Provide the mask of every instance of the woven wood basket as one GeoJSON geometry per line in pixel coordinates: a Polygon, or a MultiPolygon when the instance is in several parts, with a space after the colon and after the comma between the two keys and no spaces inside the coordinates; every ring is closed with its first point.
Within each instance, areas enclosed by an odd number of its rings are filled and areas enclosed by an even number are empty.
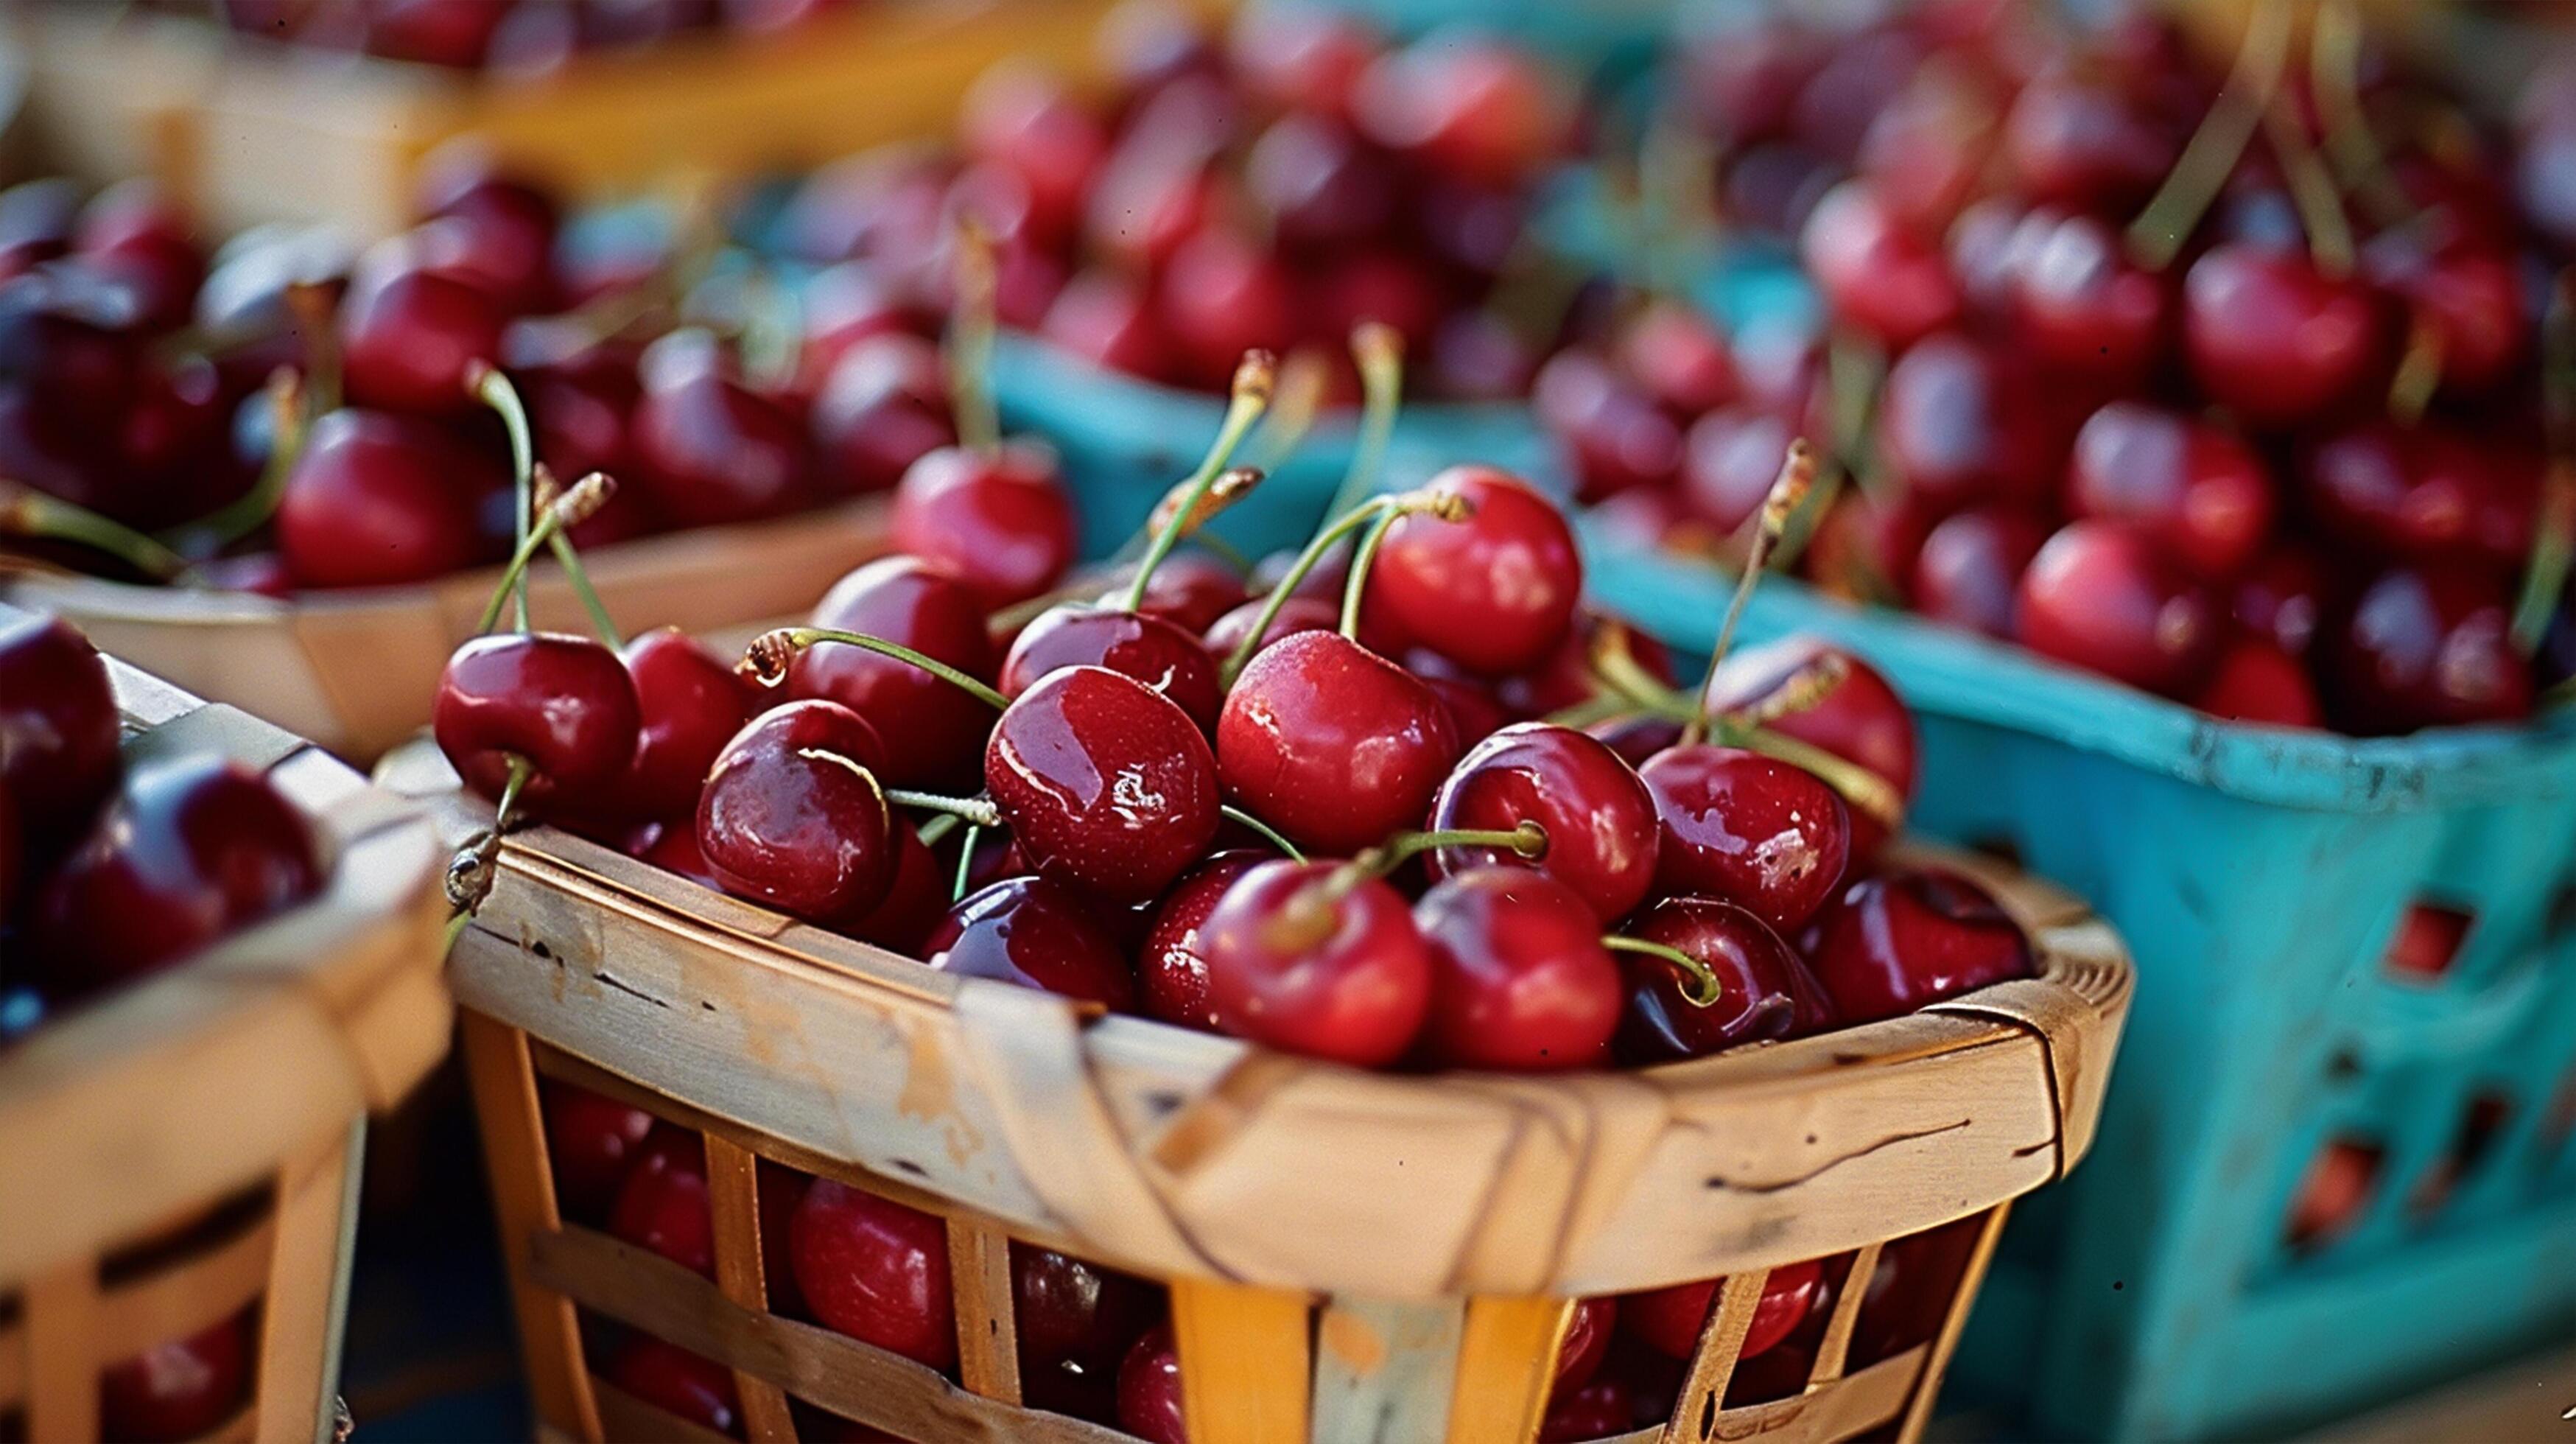
{"type": "Polygon", "coordinates": [[[0,1053],[0,1420],[19,1412],[36,1444],[72,1444],[100,1438],[100,1373],[156,1345],[196,1334],[258,1306],[254,1397],[215,1439],[329,1439],[366,1117],[392,1108],[447,1051],[453,1011],[439,974],[443,852],[421,807],[380,790],[310,744],[231,708],[206,703],[131,667],[110,661],[131,760],[215,751],[258,769],[313,818],[331,868],[323,894],[287,915],[228,939],[205,955],[54,1020],[0,1053]]]}

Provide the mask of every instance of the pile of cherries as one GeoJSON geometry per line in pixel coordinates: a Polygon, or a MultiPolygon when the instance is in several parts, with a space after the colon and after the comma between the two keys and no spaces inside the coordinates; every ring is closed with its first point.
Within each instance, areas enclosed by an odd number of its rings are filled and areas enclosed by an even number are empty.
{"type": "Polygon", "coordinates": [[[1691,551],[1735,547],[1789,434],[1828,436],[1848,482],[1799,559],[1830,590],[1901,605],[2231,719],[2370,735],[2525,717],[2576,664],[2576,632],[2565,590],[2571,483],[2550,459],[2568,448],[2569,240],[2563,192],[2535,178],[2576,148],[2576,105],[2535,106],[2518,148],[2369,42],[2343,7],[2327,6],[2295,41],[2283,7],[2262,8],[2224,85],[2168,21],[2135,16],[2089,31],[2034,27],[2029,7],[1936,2],[1837,36],[1778,20],[1689,52],[1682,90],[1728,153],[1724,191],[1744,216],[1788,227],[1831,321],[1827,337],[1747,332],[1734,348],[1661,319],[1642,357],[1590,357],[1573,403],[1540,407],[1588,492],[1622,529],[1691,551]]]}
{"type": "Polygon", "coordinates": [[[154,8],[191,13],[212,9],[229,28],[247,36],[326,51],[356,52],[396,60],[527,77],[551,73],[581,54],[637,50],[677,36],[714,33],[754,35],[778,32],[839,8],[850,0],[210,0],[155,0],[154,8]]]}
{"type": "MultiPolygon", "coordinates": [[[[40,1025],[48,1015],[180,965],[231,934],[275,916],[316,894],[323,882],[323,862],[307,818],[258,772],[213,753],[174,753],[128,766],[121,751],[120,717],[106,665],[80,633],[59,619],[12,612],[0,618],[0,1049],[40,1025]]],[[[102,1429],[111,1438],[177,1441],[205,1436],[235,1413],[247,1396],[257,1338],[247,1312],[113,1366],[102,1375],[102,1429]]]]}
{"type": "MultiPolygon", "coordinates": [[[[1334,364],[1353,325],[1376,320],[1403,334],[1425,393],[1459,400],[1520,397],[1553,331],[1549,274],[1525,239],[1535,178],[1570,150],[1576,125],[1572,89],[1534,58],[1483,35],[1441,31],[1397,47],[1355,17],[1318,6],[1246,6],[1229,35],[1212,37],[1184,6],[1137,0],[1112,13],[1099,35],[1109,93],[1094,99],[1027,61],[1006,61],[967,91],[953,153],[904,146],[863,155],[812,176],[778,219],[777,245],[827,269],[808,294],[815,328],[840,335],[915,330],[946,307],[951,266],[945,254],[959,219],[972,220],[999,247],[1001,320],[1122,374],[1220,393],[1244,350],[1311,351],[1334,364]]],[[[1336,363],[1325,379],[1329,399],[1353,400],[1356,377],[1336,363]]],[[[890,358],[876,364],[890,377],[908,369],[890,358]]]]}
{"type": "MultiPolygon", "coordinates": [[[[1722,658],[1699,695],[1683,694],[1622,625],[1581,608],[1581,564],[1566,520],[1542,493],[1491,466],[1456,466],[1416,492],[1368,497],[1247,577],[1186,540],[1261,476],[1229,464],[1276,382],[1272,358],[1255,352],[1238,367],[1222,433],[1119,565],[1066,577],[1057,512],[1010,503],[1008,449],[949,448],[914,466],[957,472],[937,554],[902,552],[862,566],[830,590],[809,624],[759,637],[738,668],[671,630],[629,642],[493,631],[457,649],[435,702],[435,738],[467,786],[500,807],[450,875],[461,910],[477,905],[503,832],[529,819],[564,825],[711,887],[906,955],[939,972],[1046,989],[1089,1004],[1364,1067],[1544,1071],[1661,1063],[1883,1018],[2032,970],[2028,938],[1977,884],[1950,872],[1881,859],[1917,780],[1913,719],[1882,678],[1852,656],[1801,638],[1722,658]]],[[[820,1322],[944,1368],[953,1352],[936,1222],[833,1184],[814,1184],[787,1216],[785,1269],[820,1322]],[[853,1278],[905,1280],[901,1309],[853,1278]]],[[[1624,1303],[1643,1338],[1686,1356],[1711,1294],[1698,1287],[1624,1303]]],[[[1782,1270],[1758,1345],[1784,1339],[1814,1305],[1818,1270],[1782,1270]]],[[[1764,506],[1767,539],[1786,526],[1813,479],[1816,459],[1799,443],[1764,506]]],[[[536,517],[522,558],[595,499],[596,478],[536,517]]],[[[562,1154],[643,1146],[646,1123],[621,1113],[623,1142],[559,1140],[562,1154]]],[[[1355,349],[1372,372],[1390,363],[1391,333],[1367,328],[1355,349]]],[[[637,1172],[609,1217],[640,1237],[651,1208],[630,1202],[637,1172]]],[[[1598,1301],[1579,1340],[1604,1331],[1615,1306],[1598,1301]]],[[[1137,1369],[1167,1392],[1169,1367],[1137,1369]]]]}

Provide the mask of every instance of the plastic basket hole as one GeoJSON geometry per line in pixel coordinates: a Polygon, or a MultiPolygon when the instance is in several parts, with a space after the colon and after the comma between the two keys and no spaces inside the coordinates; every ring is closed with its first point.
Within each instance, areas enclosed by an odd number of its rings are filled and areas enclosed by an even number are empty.
{"type": "Polygon", "coordinates": [[[2389,976],[2419,984],[2438,980],[2448,973],[2474,921],[2474,913],[2459,908],[2420,900],[2410,905],[2401,917],[2382,963],[2389,976]]]}
{"type": "Polygon", "coordinates": [[[2436,1214],[2485,1161],[2512,1110],[2511,1102],[2501,1094],[2487,1091],[2472,1098],[2461,1114],[2460,1123],[2448,1148],[2423,1173],[2407,1197],[2408,1216],[2420,1224],[2436,1214]]]}
{"type": "Polygon", "coordinates": [[[2006,835],[1997,834],[1976,839],[1968,844],[1970,851],[2015,869],[2025,867],[2024,852],[2017,839],[2006,835]]]}
{"type": "Polygon", "coordinates": [[[2286,1240],[2293,1250],[2303,1254],[2317,1253],[2351,1232],[2366,1214],[2385,1159],[2385,1149],[2377,1143],[2348,1137],[2329,1140],[2309,1165],[2292,1200],[2286,1223],[2286,1240]]]}

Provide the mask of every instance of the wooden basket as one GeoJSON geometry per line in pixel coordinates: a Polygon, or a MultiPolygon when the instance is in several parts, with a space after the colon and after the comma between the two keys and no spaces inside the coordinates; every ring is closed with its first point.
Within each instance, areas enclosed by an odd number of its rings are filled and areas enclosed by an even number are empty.
{"type": "Polygon", "coordinates": [[[735,175],[803,170],[873,144],[930,133],[950,121],[961,89],[998,57],[1020,53],[1079,68],[1110,0],[867,0],[777,35],[687,34],[640,50],[580,56],[555,75],[519,81],[273,44],[188,20],[104,15],[74,4],[27,5],[19,37],[34,67],[33,110],[39,135],[68,166],[99,179],[153,173],[205,221],[226,228],[277,220],[339,220],[363,234],[386,234],[409,222],[417,163],[446,139],[472,134],[518,167],[577,196],[628,193],[689,174],[735,175]]]}
{"type": "Polygon", "coordinates": [[[439,884],[444,854],[422,809],[377,789],[313,746],[232,708],[206,703],[124,664],[110,661],[131,760],[213,750],[260,770],[314,819],[332,868],[323,894],[285,916],[228,939],[206,955],[62,1017],[0,1053],[0,1394],[0,1418],[20,1409],[37,1444],[98,1439],[101,1371],[167,1341],[189,1336],[259,1305],[254,1401],[214,1437],[271,1440],[329,1439],[365,1120],[398,1102],[446,1052],[452,1013],[437,966],[446,905],[439,884]]]}
{"type": "MultiPolygon", "coordinates": [[[[426,725],[438,679],[453,648],[471,635],[499,577],[491,567],[416,586],[307,594],[293,599],[132,585],[49,571],[0,555],[0,599],[66,617],[103,649],[206,697],[247,708],[343,756],[372,761],[426,725]]],[[[834,581],[887,547],[887,505],[881,497],[765,522],[677,532],[602,548],[583,560],[609,612],[630,632],[669,624],[697,633],[804,613],[834,581]]],[[[531,570],[530,611],[538,627],[587,632],[589,620],[559,570],[543,559],[531,570]]]]}
{"type": "MultiPolygon", "coordinates": [[[[1380,1075],[1299,1059],[993,982],[960,979],[720,895],[566,834],[541,828],[509,839],[496,890],[449,960],[537,1410],[544,1430],[566,1438],[698,1436],[590,1373],[576,1309],[633,1325],[733,1368],[754,1439],[793,1438],[785,1396],[913,1438],[1119,1439],[1114,1430],[1018,1408],[1007,1240],[1022,1240],[1168,1281],[1196,1444],[1352,1439],[1493,1441],[1531,1438],[1572,1298],[1728,1276],[1667,1436],[1834,1440],[1889,1425],[1918,1433],[2009,1200],[2060,1176],[2088,1146],[2131,987],[2123,946],[2084,906],[2049,886],[1958,854],[1937,858],[1986,882],[2035,940],[2042,974],[1862,1028],[1645,1071],[1558,1077],[1380,1075]],[[754,1159],[846,1182],[947,1218],[964,1385],[854,1340],[765,1311],[754,1159]],[[1719,1405],[1769,1268],[1857,1250],[1853,1277],[1867,1279],[1884,1242],[1978,1214],[1985,1225],[1945,1323],[1931,1342],[1846,1376],[1843,1367],[1863,1289],[1845,1288],[1803,1396],[1733,1412],[1719,1405]],[[540,1074],[620,1098],[705,1135],[717,1239],[717,1282],[559,1217],[539,1106],[540,1074]]],[[[388,762],[385,780],[405,792],[453,785],[435,751],[415,747],[388,762]]],[[[484,815],[461,799],[447,804],[458,836],[484,815]]]]}

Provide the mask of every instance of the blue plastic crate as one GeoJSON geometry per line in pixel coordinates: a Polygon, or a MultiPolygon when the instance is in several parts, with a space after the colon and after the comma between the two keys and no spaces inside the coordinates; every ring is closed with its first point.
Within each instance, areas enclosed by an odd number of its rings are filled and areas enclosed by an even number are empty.
{"type": "MultiPolygon", "coordinates": [[[[1925,788],[1913,820],[1926,833],[2009,852],[2092,902],[2129,940],[2139,967],[2138,996],[2092,1157],[2068,1182],[2037,1198],[2008,1234],[1959,1358],[1961,1387],[2017,1404],[2044,1437],[2225,1437],[2315,1422],[2446,1378],[2474,1364],[2576,1331],[2576,768],[2576,719],[2368,740],[2222,724],[2182,707],[1900,614],[1844,607],[1792,582],[1767,582],[1745,619],[1748,639],[1814,630],[1850,646],[1887,672],[1922,718],[1925,788]],[[2304,1172],[2331,1139],[2384,1150],[2357,1225],[2321,1247],[2292,1248],[2285,1223],[2304,1172]],[[2417,901],[2455,908],[2474,920],[2448,971],[2430,983],[2391,974],[2383,962],[2402,913],[2417,901]],[[2472,1114],[2501,1107],[2501,1120],[2464,1169],[2457,1154],[2472,1114]]],[[[1589,576],[1599,598],[1686,653],[1710,646],[1733,580],[1706,567],[1594,538],[1589,576]]]]}

